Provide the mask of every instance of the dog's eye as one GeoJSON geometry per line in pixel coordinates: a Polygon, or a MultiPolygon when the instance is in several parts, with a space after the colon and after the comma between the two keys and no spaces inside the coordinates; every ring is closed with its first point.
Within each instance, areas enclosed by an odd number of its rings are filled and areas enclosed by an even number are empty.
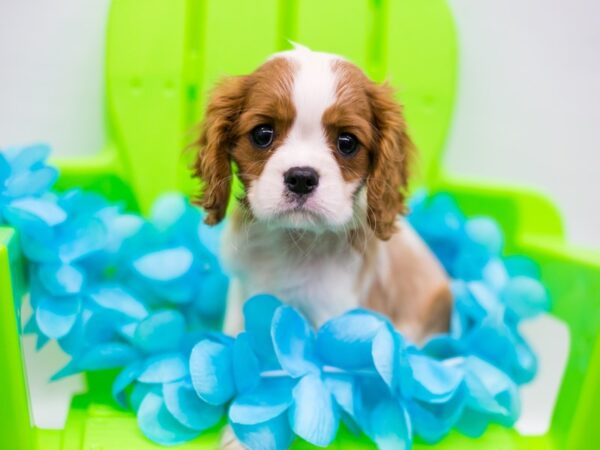
{"type": "Polygon", "coordinates": [[[273,127],[271,125],[263,124],[254,128],[251,132],[251,137],[252,141],[256,147],[263,149],[269,147],[273,141],[274,133],[273,127]]]}
{"type": "Polygon", "coordinates": [[[337,143],[337,147],[340,153],[345,156],[351,156],[357,151],[358,147],[358,140],[353,134],[347,133],[342,133],[338,136],[337,143]]]}

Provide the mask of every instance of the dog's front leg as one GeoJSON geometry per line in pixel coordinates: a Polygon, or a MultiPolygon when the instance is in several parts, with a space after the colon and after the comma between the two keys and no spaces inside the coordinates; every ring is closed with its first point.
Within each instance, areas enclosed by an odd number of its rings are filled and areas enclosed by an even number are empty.
{"type": "Polygon", "coordinates": [[[246,299],[244,297],[244,293],[241,281],[237,278],[232,278],[230,284],[228,292],[226,309],[223,327],[223,332],[228,335],[235,336],[244,330],[243,305],[246,299]]]}

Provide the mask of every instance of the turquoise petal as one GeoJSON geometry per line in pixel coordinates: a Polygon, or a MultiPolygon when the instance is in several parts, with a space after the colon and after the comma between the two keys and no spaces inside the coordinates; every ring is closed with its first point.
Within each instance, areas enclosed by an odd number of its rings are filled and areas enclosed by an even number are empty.
{"type": "Polygon", "coordinates": [[[40,198],[28,197],[12,201],[7,209],[10,212],[9,217],[13,217],[17,219],[15,224],[20,230],[27,229],[29,222],[41,222],[48,227],[53,227],[62,223],[67,219],[67,213],[54,202],[50,200],[40,198]]]}
{"type": "Polygon", "coordinates": [[[484,247],[490,255],[500,255],[503,248],[504,242],[503,234],[497,222],[490,218],[486,217],[475,217],[466,221],[465,226],[465,233],[468,239],[475,243],[484,247]]]}
{"type": "Polygon", "coordinates": [[[187,442],[198,436],[200,432],[186,427],[179,423],[171,414],[168,410],[163,399],[156,393],[150,392],[143,399],[138,409],[137,418],[138,425],[145,436],[152,441],[161,445],[174,445],[187,442]]]}
{"type": "Polygon", "coordinates": [[[107,231],[103,222],[98,219],[88,217],[70,221],[69,220],[70,230],[62,230],[63,238],[64,242],[60,243],[59,254],[61,261],[69,263],[77,261],[103,249],[107,242],[107,231]]]}
{"type": "Polygon", "coordinates": [[[198,398],[191,384],[186,380],[163,384],[162,391],[166,407],[173,417],[184,426],[193,430],[199,431],[203,431],[214,426],[219,423],[224,414],[224,407],[211,405],[198,398]]]}
{"type": "Polygon", "coordinates": [[[395,394],[401,392],[407,397],[412,389],[413,379],[413,375],[407,357],[401,337],[390,325],[386,324],[377,333],[373,341],[372,350],[373,361],[377,371],[389,388],[391,392],[395,394]]]}
{"type": "Polygon", "coordinates": [[[505,266],[510,277],[525,276],[536,279],[539,279],[541,275],[539,264],[528,257],[519,255],[505,257],[504,262],[505,266]]]}
{"type": "Polygon", "coordinates": [[[246,425],[231,423],[232,430],[241,443],[247,448],[253,450],[287,450],[295,439],[289,424],[287,414],[282,415],[263,423],[252,425],[246,425]]]}
{"type": "Polygon", "coordinates": [[[65,264],[57,265],[44,264],[40,266],[38,277],[45,289],[53,295],[58,296],[77,294],[81,291],[85,280],[85,276],[83,272],[74,266],[65,264]]]}
{"type": "Polygon", "coordinates": [[[81,299],[75,295],[74,297],[64,297],[60,298],[50,297],[45,297],[40,300],[35,311],[37,325],[40,331],[50,338],[54,339],[58,339],[67,335],[75,324],[79,312],[81,308],[81,299]]]}
{"type": "Polygon", "coordinates": [[[314,333],[307,321],[294,308],[287,306],[280,306],[275,312],[273,318],[271,328],[271,336],[273,341],[275,352],[281,366],[288,374],[294,378],[298,378],[308,373],[318,373],[319,369],[316,360],[314,349],[314,333]]]}
{"type": "Polygon", "coordinates": [[[140,320],[148,316],[149,312],[146,306],[121,287],[116,286],[100,286],[96,288],[89,293],[89,298],[99,306],[101,307],[119,312],[129,317],[140,320]]]}
{"type": "Polygon", "coordinates": [[[179,193],[168,193],[160,196],[155,202],[152,207],[150,215],[150,219],[155,226],[161,231],[164,232],[181,221],[188,209],[188,205],[184,197],[179,193]]]}
{"type": "Polygon", "coordinates": [[[271,327],[272,319],[276,309],[281,305],[281,302],[271,295],[257,295],[246,301],[244,305],[243,310],[245,321],[245,329],[248,335],[253,348],[260,360],[267,363],[267,365],[276,365],[276,359],[271,334],[271,327]]]}
{"type": "Polygon", "coordinates": [[[184,333],[186,329],[186,323],[185,319],[181,313],[175,310],[163,310],[151,314],[142,320],[138,325],[134,335],[134,341],[137,347],[147,353],[156,353],[166,351],[172,351],[178,348],[182,341],[184,333]]]}
{"type": "Polygon", "coordinates": [[[377,446],[378,450],[408,450],[412,448],[412,433],[410,419],[406,410],[396,399],[388,398],[389,399],[382,398],[379,403],[370,414],[370,421],[369,434],[377,446]]]}
{"type": "Polygon", "coordinates": [[[79,370],[84,371],[100,370],[127,366],[129,364],[138,359],[139,355],[131,346],[120,343],[110,343],[97,344],[74,360],[79,370]]]}
{"type": "Polygon", "coordinates": [[[28,170],[13,174],[6,180],[4,190],[5,195],[9,197],[16,198],[26,196],[35,196],[44,194],[49,190],[58,178],[58,171],[52,167],[42,167],[32,171],[28,170]]]}
{"type": "Polygon", "coordinates": [[[32,168],[32,166],[37,165],[46,161],[52,149],[46,144],[35,144],[29,146],[16,149],[10,149],[5,152],[5,156],[7,157],[13,172],[18,172],[28,170],[32,168]]]}
{"type": "Polygon", "coordinates": [[[409,354],[409,361],[415,378],[414,391],[415,398],[428,403],[436,403],[448,401],[458,390],[463,382],[464,378],[463,371],[453,366],[442,363],[426,356],[415,354],[409,354]]]}
{"type": "Polygon", "coordinates": [[[464,365],[466,376],[466,382],[469,393],[468,405],[471,410],[494,416],[496,420],[501,422],[506,426],[511,426],[517,420],[520,410],[520,404],[517,386],[505,373],[488,363],[479,358],[473,356],[465,357],[464,365]]]}
{"type": "Polygon", "coordinates": [[[260,380],[260,368],[259,361],[251,346],[250,339],[247,332],[242,332],[237,337],[233,345],[233,351],[232,360],[235,384],[238,392],[242,393],[250,390],[257,386],[260,380]]]}
{"type": "Polygon", "coordinates": [[[213,405],[220,405],[225,403],[231,399],[235,393],[235,385],[232,372],[232,353],[230,348],[222,344],[208,340],[200,341],[193,349],[189,361],[189,368],[193,386],[200,398],[206,402],[213,405]]]}
{"type": "Polygon", "coordinates": [[[339,414],[331,394],[319,376],[312,374],[308,374],[301,378],[293,391],[293,403],[289,410],[289,417],[292,428],[296,435],[315,445],[324,447],[330,444],[335,438],[339,423],[339,414]]]}
{"type": "Polygon", "coordinates": [[[291,378],[285,377],[275,377],[271,378],[262,378],[259,384],[251,391],[238,395],[231,404],[229,411],[229,420],[234,423],[246,425],[253,425],[268,421],[280,415],[287,410],[292,402],[292,390],[294,386],[294,382],[291,378]]]}
{"type": "Polygon", "coordinates": [[[179,278],[189,272],[193,262],[193,256],[189,249],[184,247],[177,247],[149,253],[134,261],[133,266],[138,273],[148,279],[163,282],[171,281],[179,278]]]}
{"type": "Polygon", "coordinates": [[[222,317],[225,309],[229,282],[228,277],[223,273],[217,271],[213,271],[204,274],[197,286],[197,299],[195,303],[196,309],[201,315],[212,318],[218,318],[222,317]]]}
{"type": "Polygon", "coordinates": [[[134,382],[143,370],[143,365],[141,361],[136,361],[124,368],[115,379],[112,385],[112,392],[113,398],[124,408],[128,407],[125,394],[125,390],[134,382]]]}
{"type": "Polygon", "coordinates": [[[6,179],[10,176],[11,172],[11,168],[8,161],[7,160],[4,152],[0,152],[0,186],[4,187],[6,179]]]}
{"type": "Polygon", "coordinates": [[[324,376],[324,381],[325,385],[334,398],[338,406],[352,418],[356,418],[356,398],[355,381],[351,375],[343,373],[326,373],[324,376]]]}
{"type": "Polygon", "coordinates": [[[502,301],[521,319],[526,319],[534,317],[549,309],[550,305],[549,297],[546,289],[540,282],[532,278],[523,276],[516,276],[509,281],[501,293],[502,301]]]}
{"type": "Polygon", "coordinates": [[[162,394],[162,387],[159,385],[139,383],[134,383],[129,396],[129,403],[133,411],[137,413],[143,400],[149,393],[153,393],[159,396],[163,395],[162,394]]]}
{"type": "Polygon", "coordinates": [[[370,313],[366,312],[353,312],[344,314],[325,323],[318,331],[316,344],[318,356],[326,364],[349,370],[353,370],[373,367],[371,350],[373,340],[381,328],[385,325],[384,321],[370,313]]]}
{"type": "Polygon", "coordinates": [[[173,382],[181,379],[188,375],[188,368],[185,359],[181,354],[175,353],[159,355],[150,358],[145,362],[144,367],[137,380],[143,383],[160,383],[160,384],[173,382]]]}

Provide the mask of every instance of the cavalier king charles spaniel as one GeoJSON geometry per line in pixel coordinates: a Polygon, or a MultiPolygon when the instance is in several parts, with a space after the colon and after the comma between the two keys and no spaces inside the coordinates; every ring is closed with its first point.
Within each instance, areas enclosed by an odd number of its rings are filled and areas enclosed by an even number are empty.
{"type": "Polygon", "coordinates": [[[318,52],[296,45],[293,50],[276,53],[250,75],[226,78],[216,87],[208,104],[200,139],[195,173],[205,183],[198,202],[206,212],[206,224],[217,224],[225,218],[235,169],[243,188],[243,194],[226,225],[222,246],[224,266],[232,277],[224,326],[226,332],[236,334],[243,329],[242,309],[245,300],[256,294],[269,293],[297,308],[317,327],[329,319],[353,308],[365,307],[387,315],[401,332],[415,342],[422,342],[428,335],[447,331],[452,303],[448,277],[432,253],[401,215],[405,212],[405,197],[413,148],[400,107],[395,101],[391,87],[374,83],[356,66],[339,56],[318,52]]]}

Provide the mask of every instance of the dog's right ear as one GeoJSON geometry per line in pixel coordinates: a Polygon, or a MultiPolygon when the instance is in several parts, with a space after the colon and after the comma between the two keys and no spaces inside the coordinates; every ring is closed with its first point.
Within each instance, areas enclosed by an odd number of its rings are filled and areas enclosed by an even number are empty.
{"type": "Polygon", "coordinates": [[[246,77],[230,77],[221,81],[214,90],[209,101],[202,126],[201,135],[197,143],[197,155],[194,166],[194,175],[202,180],[203,186],[196,203],[206,211],[205,223],[211,225],[219,223],[225,217],[231,190],[232,176],[231,159],[230,154],[236,139],[235,132],[235,127],[242,110],[246,91],[246,77]]]}

